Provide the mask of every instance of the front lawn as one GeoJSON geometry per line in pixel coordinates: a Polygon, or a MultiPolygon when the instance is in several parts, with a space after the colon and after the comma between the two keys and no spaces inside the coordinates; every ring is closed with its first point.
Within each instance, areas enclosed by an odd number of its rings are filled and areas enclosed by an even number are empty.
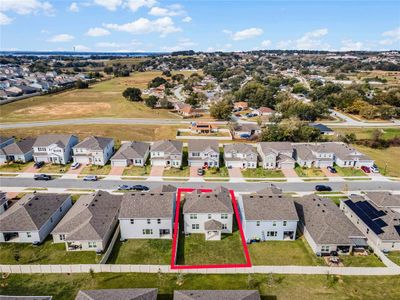
{"type": "Polygon", "coordinates": [[[86,166],[82,169],[81,174],[100,175],[107,175],[110,173],[111,169],[111,164],[108,164],[104,166],[90,165],[86,166]]]}
{"type": "Polygon", "coordinates": [[[34,246],[29,243],[0,243],[0,264],[94,264],[99,263],[101,259],[101,255],[96,255],[95,251],[66,251],[65,244],[61,243],[54,244],[50,236],[44,243],[38,246],[34,246]]]}
{"type": "Polygon", "coordinates": [[[130,166],[125,168],[123,172],[123,176],[145,176],[150,174],[151,165],[145,165],[144,167],[134,166],[130,166]]]}
{"type": "Polygon", "coordinates": [[[241,241],[240,235],[238,229],[232,234],[222,234],[221,241],[205,241],[205,234],[192,234],[186,237],[184,234],[180,234],[178,243],[177,258],[176,265],[196,265],[219,264],[242,264],[246,263],[243,247],[241,241]]]}
{"type": "Polygon", "coordinates": [[[348,168],[340,167],[336,165],[334,166],[337,171],[337,173],[338,175],[343,177],[360,176],[368,176],[360,169],[352,168],[348,168]]]}
{"type": "Polygon", "coordinates": [[[66,173],[70,167],[70,164],[63,165],[57,164],[52,164],[48,163],[50,164],[45,164],[40,170],[41,173],[66,173]]]}
{"type": "Polygon", "coordinates": [[[393,252],[389,252],[387,256],[388,256],[388,258],[398,265],[400,266],[400,251],[391,251],[393,252]]]}
{"type": "Polygon", "coordinates": [[[30,162],[26,163],[11,163],[0,165],[0,172],[22,172],[26,169],[34,164],[34,162],[30,162]]]}
{"type": "Polygon", "coordinates": [[[166,265],[170,264],[171,257],[171,253],[172,241],[164,239],[131,239],[124,242],[118,241],[114,246],[111,254],[107,262],[111,264],[143,264],[162,265],[166,265]]]}
{"type": "Polygon", "coordinates": [[[345,267],[385,267],[385,266],[382,262],[375,254],[372,253],[367,256],[363,256],[345,255],[340,256],[341,261],[345,267]]]}
{"type": "Polygon", "coordinates": [[[213,167],[206,170],[203,176],[206,177],[229,177],[229,174],[227,169],[224,165],[224,167],[217,168],[213,167]]]}
{"type": "Polygon", "coordinates": [[[325,177],[325,175],[320,168],[310,168],[302,167],[296,164],[295,171],[300,177],[325,177]]]}
{"type": "Polygon", "coordinates": [[[268,241],[256,243],[248,245],[251,261],[253,265],[290,265],[313,266],[325,265],[322,259],[318,257],[307,247],[306,242],[302,237],[294,241],[268,241]]]}
{"type": "Polygon", "coordinates": [[[258,168],[251,169],[253,168],[248,168],[244,170],[242,170],[242,173],[243,177],[248,178],[280,178],[285,177],[281,170],[271,170],[265,169],[261,167],[258,167],[258,168]]]}

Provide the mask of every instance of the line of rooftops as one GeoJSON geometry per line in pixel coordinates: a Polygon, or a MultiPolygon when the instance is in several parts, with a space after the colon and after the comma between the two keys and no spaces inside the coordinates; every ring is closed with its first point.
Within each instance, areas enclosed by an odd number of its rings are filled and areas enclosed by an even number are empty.
{"type": "MultiPolygon", "coordinates": [[[[122,195],[99,191],[81,196],[74,205],[69,194],[34,193],[26,195],[8,208],[5,193],[1,194],[0,242],[11,242],[41,244],[50,233],[55,243],[65,243],[67,251],[89,250],[101,253],[106,250],[110,240],[119,224],[120,236],[121,240],[134,239],[172,239],[173,236],[177,188],[171,185],[163,185],[148,192],[127,192],[122,195]]],[[[300,197],[294,197],[283,194],[279,188],[271,184],[256,193],[246,194],[236,194],[239,216],[245,238],[247,243],[274,240],[292,241],[298,237],[299,232],[304,235],[314,253],[321,255],[327,255],[334,251],[344,255],[356,250],[366,249],[369,241],[384,251],[400,250],[400,195],[395,195],[388,192],[368,192],[362,195],[350,195],[347,200],[342,200],[339,207],[330,200],[313,194],[300,197]]],[[[222,235],[232,233],[235,214],[230,191],[221,186],[207,193],[198,190],[184,194],[184,201],[182,205],[183,222],[180,226],[185,234],[204,234],[206,240],[220,240],[222,235]]]]}
{"type": "MultiPolygon", "coordinates": [[[[72,160],[77,163],[105,166],[110,160],[112,166],[144,166],[150,156],[151,165],[181,168],[183,161],[183,142],[175,140],[163,140],[150,143],[136,141],[124,142],[116,152],[114,139],[105,137],[90,136],[81,141],[76,136],[69,134],[46,134],[33,138],[28,138],[18,141],[13,138],[0,137],[0,163],[13,161],[18,162],[26,162],[31,161],[58,164],[66,164],[72,160]]],[[[268,169],[281,169],[294,168],[296,163],[303,167],[331,167],[335,164],[341,167],[353,167],[357,168],[374,166],[374,160],[352,147],[344,143],[338,142],[306,143],[274,142],[263,142],[255,144],[231,143],[223,145],[223,158],[227,167],[252,168],[262,167],[268,169]]],[[[189,140],[188,145],[188,166],[206,167],[220,167],[220,146],[217,140],[189,140]]]]}

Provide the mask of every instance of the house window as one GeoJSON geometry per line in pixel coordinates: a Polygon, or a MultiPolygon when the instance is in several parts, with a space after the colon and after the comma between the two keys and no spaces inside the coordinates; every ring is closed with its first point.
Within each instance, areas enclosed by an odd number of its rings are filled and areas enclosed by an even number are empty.
{"type": "Polygon", "coordinates": [[[61,208],[60,206],[59,211],[62,212],[62,207],[61,208]]]}
{"type": "Polygon", "coordinates": [[[200,155],[201,154],[197,152],[193,152],[192,155],[194,157],[199,157],[200,155]]]}
{"type": "Polygon", "coordinates": [[[59,237],[59,238],[61,241],[65,240],[65,235],[64,234],[60,234],[59,237]]]}
{"type": "Polygon", "coordinates": [[[222,229],[227,229],[227,224],[222,224],[222,229]]]}
{"type": "Polygon", "coordinates": [[[88,242],[88,248],[96,248],[97,246],[96,242],[88,242]]]}
{"type": "Polygon", "coordinates": [[[225,214],[221,214],[221,219],[228,219],[228,214],[224,213],[225,214]]]}
{"type": "Polygon", "coordinates": [[[53,222],[53,218],[51,216],[50,220],[52,224],[53,222]]]}
{"type": "Polygon", "coordinates": [[[276,221],[273,221],[273,224],[271,225],[276,226],[276,221]]]}
{"type": "Polygon", "coordinates": [[[212,217],[212,215],[210,214],[208,214],[208,219],[211,219],[212,217]]]}
{"type": "Polygon", "coordinates": [[[147,219],[147,224],[151,224],[151,220],[149,219],[147,219]]]}
{"type": "Polygon", "coordinates": [[[321,247],[321,252],[329,252],[330,246],[324,245],[322,246],[321,247]]]}
{"type": "Polygon", "coordinates": [[[260,226],[260,221],[256,221],[256,226],[260,226]]]}
{"type": "Polygon", "coordinates": [[[130,224],[134,224],[134,219],[130,219],[130,224]]]}
{"type": "Polygon", "coordinates": [[[192,229],[194,230],[198,230],[199,228],[199,224],[192,224],[192,229]]]}
{"type": "Polygon", "coordinates": [[[31,236],[31,232],[27,232],[26,234],[28,238],[29,238],[33,237],[31,236]]]}
{"type": "Polygon", "coordinates": [[[161,224],[161,219],[157,219],[157,224],[161,224]]]}
{"type": "Polygon", "coordinates": [[[151,229],[143,229],[143,235],[152,235],[153,234],[153,230],[151,229]]]}
{"type": "Polygon", "coordinates": [[[287,226],[287,221],[283,221],[283,226],[287,226]]]}
{"type": "Polygon", "coordinates": [[[40,147],[38,147],[38,151],[46,151],[46,148],[40,147]]]}
{"type": "Polygon", "coordinates": [[[267,234],[268,237],[276,237],[277,236],[277,232],[275,231],[268,231],[267,234]]]}
{"type": "Polygon", "coordinates": [[[190,219],[197,219],[197,214],[190,214],[190,219]]]}

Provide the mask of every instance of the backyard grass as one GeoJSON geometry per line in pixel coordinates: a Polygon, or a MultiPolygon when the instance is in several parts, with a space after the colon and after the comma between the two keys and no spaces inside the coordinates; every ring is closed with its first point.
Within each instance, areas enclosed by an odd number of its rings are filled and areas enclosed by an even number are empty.
{"type": "Polygon", "coordinates": [[[391,251],[393,252],[389,252],[387,256],[388,256],[388,258],[398,265],[400,266],[400,251],[391,251]]]}
{"type": "Polygon", "coordinates": [[[346,276],[324,275],[294,275],[272,274],[170,274],[122,273],[96,273],[94,274],[38,274],[30,275],[12,274],[5,278],[0,279],[1,291],[3,295],[52,295],[53,299],[62,300],[74,299],[79,290],[92,289],[133,288],[158,288],[158,299],[165,300],[173,300],[173,290],[182,289],[255,289],[259,290],[263,300],[283,299],[316,300],[330,300],[363,299],[369,300],[381,299],[394,300],[400,298],[400,276],[346,276]]]}
{"type": "Polygon", "coordinates": [[[123,172],[123,176],[140,176],[149,175],[150,173],[151,166],[149,165],[145,165],[144,167],[134,166],[130,166],[125,168],[123,172]]]}
{"type": "Polygon", "coordinates": [[[122,242],[118,241],[114,246],[111,254],[107,262],[113,264],[141,264],[164,265],[170,264],[171,254],[172,240],[156,239],[133,239],[122,242]]]}
{"type": "Polygon", "coordinates": [[[41,173],[66,173],[70,167],[70,164],[63,165],[57,164],[53,164],[47,163],[49,164],[45,164],[40,170],[41,173]]]}
{"type": "Polygon", "coordinates": [[[44,243],[38,246],[34,246],[29,243],[0,243],[0,264],[95,264],[100,262],[101,255],[96,255],[95,251],[74,251],[76,252],[66,251],[65,243],[54,244],[50,236],[44,243]],[[18,260],[15,259],[19,256],[18,260]]]}
{"type": "Polygon", "coordinates": [[[268,241],[256,243],[248,245],[251,261],[253,265],[289,265],[312,266],[325,265],[322,259],[318,257],[307,248],[306,242],[303,238],[299,238],[294,241],[268,241]]]}
{"type": "Polygon", "coordinates": [[[227,169],[224,165],[223,167],[217,168],[213,167],[206,170],[203,176],[204,177],[229,177],[229,174],[227,169]]]}
{"type": "Polygon", "coordinates": [[[345,267],[385,267],[385,266],[382,262],[376,255],[372,254],[371,254],[367,256],[363,256],[343,255],[339,257],[341,261],[345,267]]]}
{"type": "Polygon", "coordinates": [[[246,262],[239,232],[238,229],[231,234],[222,234],[221,241],[205,241],[205,234],[192,234],[189,236],[185,236],[184,234],[180,234],[178,242],[177,258],[176,265],[196,265],[219,264],[244,264],[246,262]]]}
{"type": "Polygon", "coordinates": [[[307,168],[296,165],[295,170],[296,173],[301,177],[325,177],[324,173],[318,168],[307,168]]]}
{"type": "Polygon", "coordinates": [[[334,166],[337,171],[337,173],[338,175],[343,177],[350,176],[367,176],[362,170],[354,168],[343,168],[336,165],[334,166]]]}
{"type": "Polygon", "coordinates": [[[27,163],[12,163],[4,164],[0,165],[0,172],[22,172],[26,169],[34,164],[34,162],[29,162],[27,163]]]}
{"type": "Polygon", "coordinates": [[[111,169],[111,164],[108,164],[104,166],[90,165],[86,166],[82,169],[81,174],[101,175],[107,175],[110,173],[111,169]]]}
{"type": "Polygon", "coordinates": [[[261,167],[257,167],[259,168],[251,169],[253,168],[248,168],[244,170],[240,171],[242,172],[243,177],[248,178],[274,178],[285,177],[281,170],[271,170],[265,169],[261,167]]]}

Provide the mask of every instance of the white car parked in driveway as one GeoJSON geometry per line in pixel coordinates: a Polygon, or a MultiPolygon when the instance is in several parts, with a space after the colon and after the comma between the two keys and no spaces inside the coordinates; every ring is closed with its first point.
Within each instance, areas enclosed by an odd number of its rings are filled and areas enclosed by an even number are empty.
{"type": "Polygon", "coordinates": [[[370,167],[371,172],[375,173],[379,173],[379,168],[375,165],[374,165],[370,167]]]}
{"type": "Polygon", "coordinates": [[[71,164],[71,169],[73,169],[74,170],[79,168],[80,167],[80,163],[79,162],[75,162],[71,164]]]}

